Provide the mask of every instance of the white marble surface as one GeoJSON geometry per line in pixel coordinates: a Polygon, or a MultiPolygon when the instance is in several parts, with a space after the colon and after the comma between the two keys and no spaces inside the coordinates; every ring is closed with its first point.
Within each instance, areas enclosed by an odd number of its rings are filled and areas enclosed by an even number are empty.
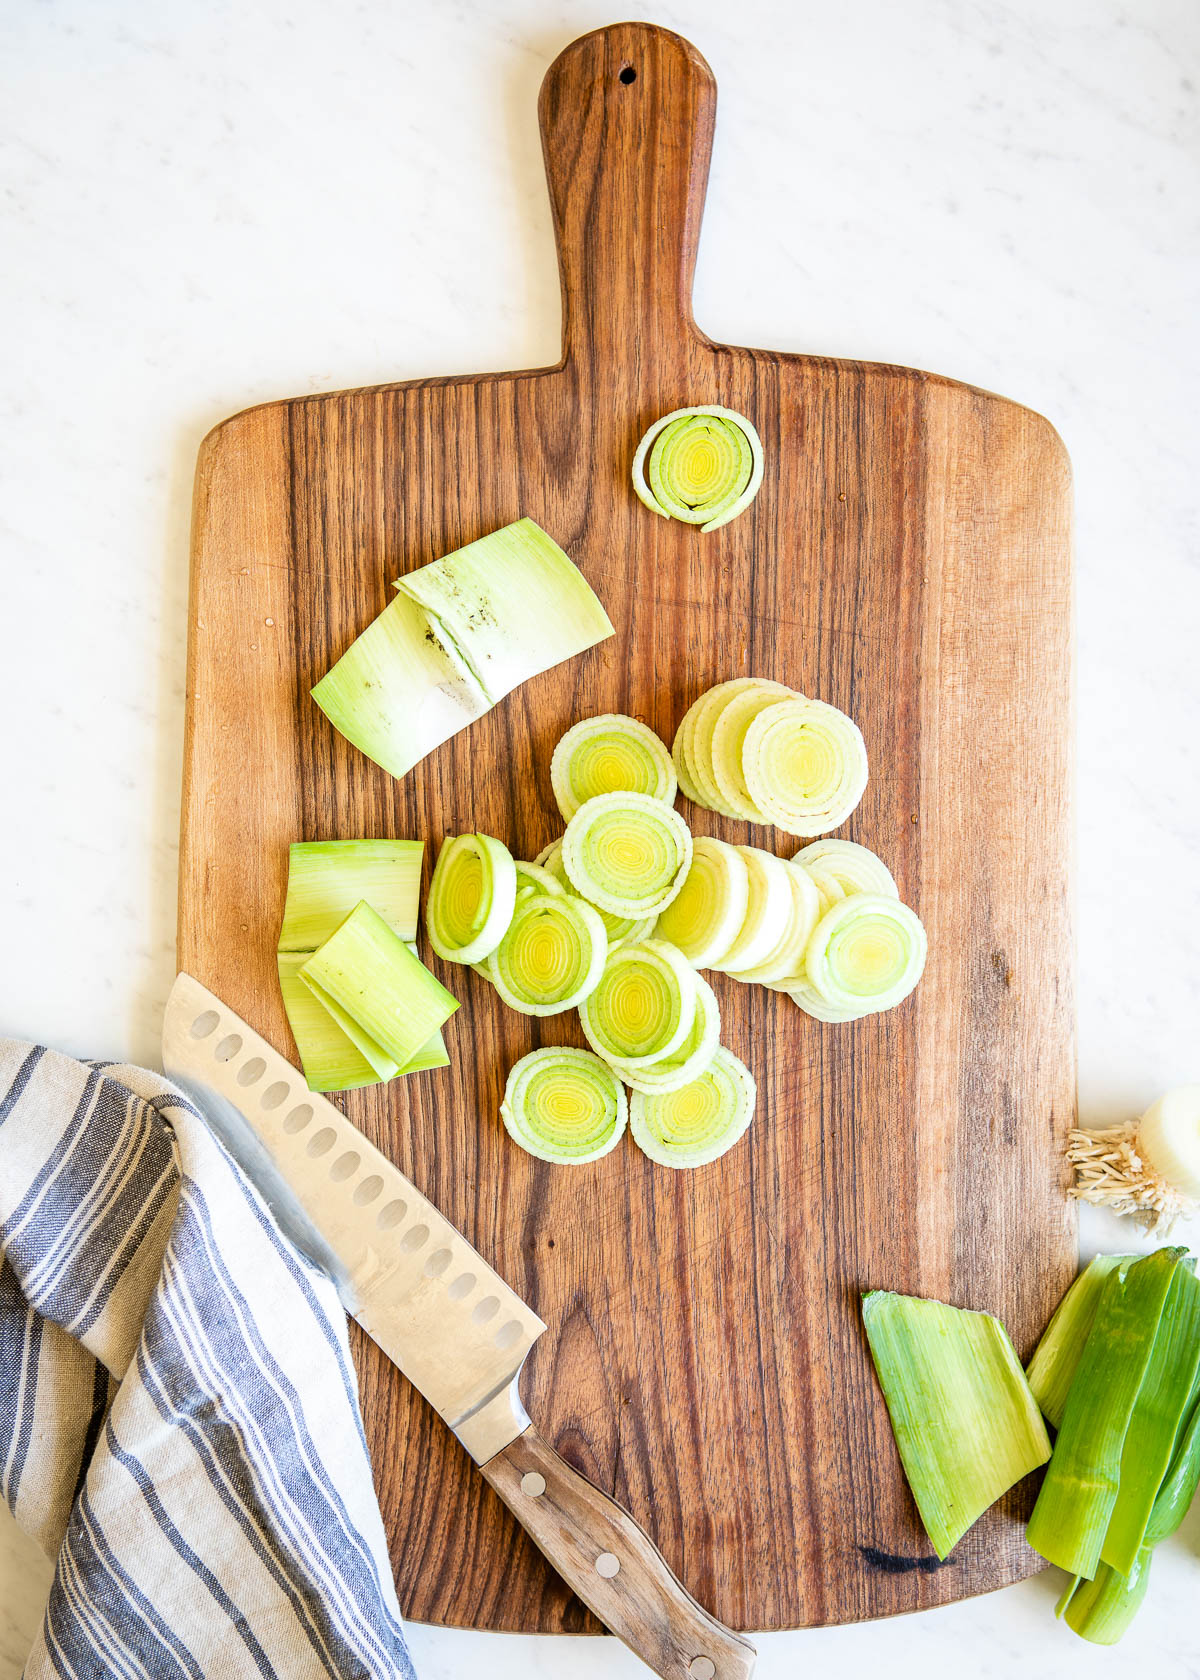
{"type": "MultiPolygon", "coordinates": [[[[172,975],[190,480],[196,446],[209,425],[247,402],[406,376],[548,363],[557,355],[557,283],[533,107],[543,67],[570,38],[624,10],[598,0],[457,0],[433,6],[370,0],[339,7],[308,0],[30,0],[0,8],[0,130],[4,143],[2,315],[10,342],[0,392],[5,598],[0,714],[5,719],[0,1029],[45,1037],[79,1053],[154,1059],[161,1005],[172,975]]],[[[722,102],[696,289],[697,318],[717,339],[918,364],[999,390],[1049,414],[1072,450],[1078,489],[1080,1094],[1083,1115],[1099,1122],[1135,1112],[1166,1084],[1200,1078],[1200,855],[1196,425],[1200,16],[1192,0],[859,0],[831,7],[791,0],[641,6],[694,40],[716,69],[722,102]]],[[[1200,1511],[1161,1555],[1136,1642],[1098,1653],[1055,1624],[1049,1575],[991,1597],[894,1623],[763,1638],[760,1673],[950,1670],[986,1675],[1200,1676],[1200,1511]]],[[[612,1641],[559,1643],[412,1629],[424,1680],[471,1674],[604,1677],[641,1672],[612,1641]]],[[[15,1674],[49,1574],[13,1536],[0,1520],[0,1680],[15,1674]]],[[[1092,1221],[1090,1247],[1118,1239],[1092,1221]]]]}

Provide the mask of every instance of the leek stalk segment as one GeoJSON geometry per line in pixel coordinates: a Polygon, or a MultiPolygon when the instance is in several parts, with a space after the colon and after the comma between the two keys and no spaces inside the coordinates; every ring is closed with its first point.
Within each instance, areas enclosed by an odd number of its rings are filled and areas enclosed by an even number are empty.
{"type": "Polygon", "coordinates": [[[366,900],[401,939],[411,943],[416,937],[424,843],[420,841],[357,839],[326,842],[300,842],[290,845],[286,903],[277,949],[282,952],[311,952],[327,940],[361,900],[366,900]]]}
{"type": "Polygon", "coordinates": [[[642,1151],[657,1164],[675,1168],[691,1168],[708,1164],[728,1152],[745,1133],[753,1118],[756,1101],[756,1083],[746,1066],[726,1048],[719,1046],[705,1071],[682,1086],[654,1094],[635,1089],[630,1102],[630,1131],[642,1151]]]}
{"type": "Polygon", "coordinates": [[[1131,1264],[1134,1256],[1095,1256],[1070,1287],[1057,1308],[1041,1338],[1027,1368],[1027,1375],[1031,1389],[1045,1417],[1056,1430],[1061,1427],[1066,1401],[1085,1345],[1094,1323],[1103,1287],[1110,1271],[1131,1264]]]}
{"type": "Polygon", "coordinates": [[[700,526],[705,533],[727,524],[747,508],[761,487],[764,463],[761,441],[752,423],[738,412],[719,407],[701,406],[675,410],[659,419],[644,435],[635,454],[632,471],[633,485],[640,500],[657,515],[700,526]]]}
{"type": "Polygon", "coordinates": [[[403,777],[430,752],[484,713],[513,688],[614,633],[603,607],[569,557],[530,519],[522,519],[396,581],[396,596],[312,690],[312,697],[338,731],[393,776],[403,777]]]}
{"type": "Polygon", "coordinates": [[[1178,1087],[1159,1098],[1137,1122],[1109,1128],[1077,1128],[1068,1135],[1068,1156],[1075,1168],[1076,1181],[1071,1194],[1121,1215],[1129,1215],[1148,1229],[1170,1228],[1177,1219],[1200,1212],[1200,1085],[1178,1087]]]}
{"type": "Polygon", "coordinates": [[[356,1023],[362,1034],[404,1070],[459,1004],[366,902],[360,903],[330,938],[300,966],[299,975],[326,1007],[334,1006],[340,1025],[344,1016],[356,1023]]]}
{"type": "Polygon", "coordinates": [[[598,913],[584,901],[559,889],[555,893],[524,892],[516,905],[508,927],[495,950],[487,958],[487,975],[504,1001],[516,1011],[537,1017],[557,1014],[578,1006],[596,987],[604,967],[608,948],[604,926],[598,913]]]}
{"type": "Polygon", "coordinates": [[[502,842],[484,834],[468,834],[444,840],[433,874],[426,905],[426,930],[433,949],[444,960],[465,964],[479,963],[495,950],[512,918],[516,899],[516,870],[513,858],[502,842]]]}
{"type": "Polygon", "coordinates": [[[599,795],[585,802],[571,819],[563,839],[562,862],[576,893],[603,909],[622,917],[643,917],[662,910],[680,890],[691,860],[693,840],[685,822],[673,808],[650,796],[633,793],[599,795]]]}
{"type": "Polygon", "coordinates": [[[589,798],[608,793],[636,792],[673,805],[678,781],[670,753],[657,735],[638,719],[618,714],[606,714],[578,721],[558,742],[551,761],[551,782],[558,808],[567,822],[589,798]]]}
{"type": "Polygon", "coordinates": [[[912,1297],[877,1291],[863,1297],[863,1321],[903,1465],[923,1522],[939,1557],[945,1559],[962,1535],[1009,1488],[1050,1457],[1050,1444],[1045,1426],[1005,1330],[994,1317],[912,1297]]]}
{"type": "Polygon", "coordinates": [[[502,1121],[513,1140],[536,1158],[557,1164],[581,1164],[601,1158],[616,1146],[624,1132],[627,1119],[627,1098],[618,1078],[599,1056],[573,1048],[544,1048],[525,1055],[510,1071],[501,1108],[502,1121]]]}
{"type": "Polygon", "coordinates": [[[1027,1528],[1028,1543],[1044,1557],[1075,1575],[1094,1577],[1118,1495],[1124,1442],[1151,1356],[1167,1298],[1184,1249],[1161,1249],[1125,1269],[1113,1269],[1105,1280],[1095,1318],[1069,1391],[1054,1453],[1027,1528]]]}

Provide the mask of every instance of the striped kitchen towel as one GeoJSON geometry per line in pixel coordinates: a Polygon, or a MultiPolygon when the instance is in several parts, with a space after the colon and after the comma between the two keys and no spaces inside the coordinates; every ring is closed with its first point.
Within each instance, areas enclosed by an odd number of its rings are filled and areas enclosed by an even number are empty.
{"type": "Polygon", "coordinates": [[[189,1102],[155,1073],[116,1064],[84,1064],[41,1047],[0,1039],[0,1488],[19,1523],[58,1561],[48,1608],[25,1671],[28,1680],[67,1676],[128,1680],[211,1677],[412,1676],[372,1483],[342,1309],[332,1284],[282,1238],[264,1204],[189,1102]]]}

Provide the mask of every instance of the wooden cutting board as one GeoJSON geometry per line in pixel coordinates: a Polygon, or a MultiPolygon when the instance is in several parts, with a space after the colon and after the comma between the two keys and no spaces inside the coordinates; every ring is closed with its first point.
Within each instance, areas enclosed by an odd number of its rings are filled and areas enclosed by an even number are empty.
{"type": "MultiPolygon", "coordinates": [[[[998,1587],[1039,1567],[1020,1533],[1029,1490],[1003,1500],[938,1568],[907,1492],[859,1323],[859,1292],[890,1287],[998,1313],[1024,1357],[1073,1272],[1076,1248],[1060,1150],[1074,1105],[1070,868],[1071,716],[1070,474],[1063,446],[1044,418],[995,396],[914,370],[714,345],[693,324],[689,297],[714,123],[715,79],[692,45],[663,29],[626,23],[582,37],[549,68],[539,104],[564,296],[564,359],[553,369],[423,381],[272,403],[233,417],[209,435],[199,457],[194,530],[178,960],[292,1056],[273,960],[292,839],[419,835],[487,830],[529,859],[561,829],[549,787],[550,751],[571,721],[604,710],[637,714],[669,741],[689,701],[715,681],[748,674],[778,679],[849,710],[864,731],[873,776],[846,833],[880,852],[929,928],[930,964],[916,995],[894,1012],[850,1026],[816,1024],[779,995],[715,977],[727,1042],[755,1071],[761,1099],[749,1139],[708,1169],[679,1174],[651,1165],[631,1143],[588,1167],[548,1168],[511,1145],[496,1112],[508,1066],[534,1045],[582,1041],[574,1014],[539,1023],[509,1012],[472,972],[434,965],[464,1003],[447,1032],[452,1066],[345,1097],[345,1109],[546,1318],[524,1385],[530,1414],[563,1454],[630,1508],[701,1602],[738,1629],[826,1624],[910,1610],[998,1587]],[[523,687],[398,783],[348,745],[309,700],[309,689],[391,598],[391,579],[524,514],[535,518],[574,556],[608,607],[616,637],[523,687]],[[640,434],[663,412],[694,403],[719,403],[751,416],[767,451],[764,486],[748,514],[713,535],[653,516],[631,493],[629,467],[640,434]]],[[[597,1631],[423,1402],[352,1325],[368,1436],[404,1612],[421,1621],[510,1630],[597,1631]]],[[[683,806],[695,829],[791,855],[798,842],[683,806]]]]}

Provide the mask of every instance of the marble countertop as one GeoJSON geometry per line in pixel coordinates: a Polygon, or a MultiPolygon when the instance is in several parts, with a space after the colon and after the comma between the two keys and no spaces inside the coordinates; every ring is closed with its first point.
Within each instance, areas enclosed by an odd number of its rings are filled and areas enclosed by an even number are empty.
{"type": "MultiPolygon", "coordinates": [[[[79,1053],[153,1061],[174,959],[175,875],[183,706],[187,534],[194,453],[208,426],[246,404],[283,395],[438,373],[547,364],[558,357],[559,294],[534,111],[542,71],[569,38],[614,17],[594,0],[457,0],[453,5],[328,7],[313,0],[56,2],[5,8],[0,23],[5,265],[0,290],[12,343],[0,396],[6,625],[0,684],[8,797],[0,832],[6,950],[0,968],[0,1027],[79,1053]]],[[[1078,499],[1078,895],[1081,1112],[1099,1124],[1136,1114],[1163,1087],[1200,1078],[1200,705],[1195,656],[1200,590],[1196,467],[1200,14],[1188,0],[904,0],[817,7],[778,0],[640,6],[639,12],[690,36],[717,72],[721,106],[694,300],[699,323],[718,340],[919,365],[1005,393],[1049,415],[1073,453],[1078,499]]],[[[1053,1621],[1054,1572],[991,1596],[894,1622],[762,1638],[761,1675],[836,1667],[844,1679],[945,1668],[985,1675],[1200,1676],[1200,1509],[1160,1554],[1135,1641],[1098,1653],[1053,1621]]],[[[563,1672],[563,1642],[413,1628],[412,1645],[423,1680],[489,1671],[498,1680],[563,1672]]],[[[16,1676],[50,1576],[0,1508],[0,1680],[16,1676]]],[[[572,1641],[575,1680],[644,1673],[614,1641],[572,1641]]],[[[1128,1243],[1128,1230],[1098,1218],[1084,1221],[1085,1248],[1128,1243]]]]}

